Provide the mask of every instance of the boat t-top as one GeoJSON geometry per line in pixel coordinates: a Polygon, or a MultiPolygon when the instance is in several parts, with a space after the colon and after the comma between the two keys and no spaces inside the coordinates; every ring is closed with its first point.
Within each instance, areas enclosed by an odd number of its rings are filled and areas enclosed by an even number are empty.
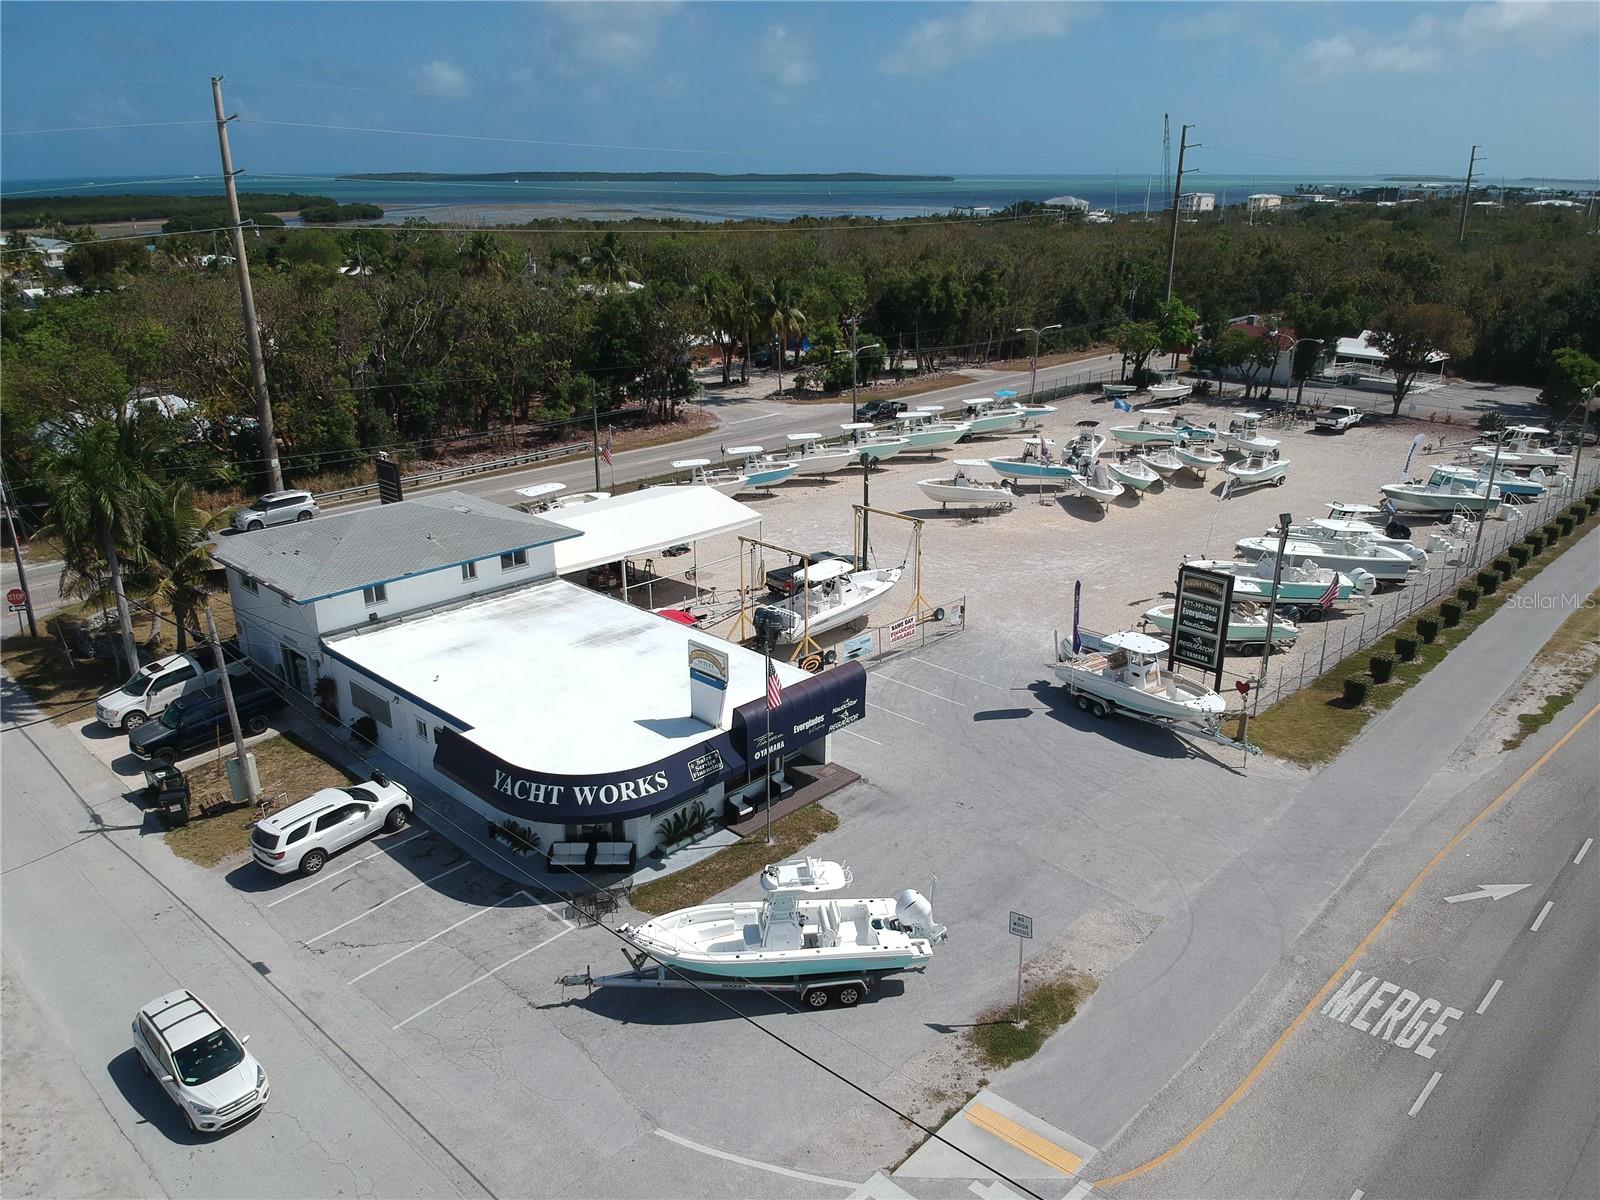
{"type": "Polygon", "coordinates": [[[1551,431],[1542,427],[1526,425],[1513,425],[1507,427],[1497,439],[1492,435],[1483,443],[1469,447],[1469,454],[1474,458],[1487,462],[1494,460],[1497,454],[1500,464],[1554,466],[1562,466],[1571,462],[1573,457],[1543,444],[1544,439],[1552,437],[1551,431]]]}
{"type": "Polygon", "coordinates": [[[783,600],[759,606],[756,611],[756,628],[770,630],[777,644],[794,644],[808,636],[813,637],[867,615],[882,602],[903,573],[901,568],[857,570],[853,562],[830,559],[813,563],[795,576],[795,593],[783,600]]]}
{"type": "Polygon", "coordinates": [[[844,444],[854,453],[858,464],[864,454],[873,462],[880,462],[910,449],[910,442],[906,437],[879,431],[871,422],[848,422],[839,425],[845,436],[844,444]]]}
{"type": "Polygon", "coordinates": [[[1080,630],[1080,649],[1074,651],[1072,637],[1060,639],[1054,671],[1081,709],[1102,717],[1113,711],[1126,711],[1152,718],[1198,724],[1215,730],[1225,708],[1224,698],[1203,681],[1163,669],[1160,661],[1168,652],[1168,642],[1138,631],[1117,632],[1102,637],[1080,630]]]}
{"type": "Polygon", "coordinates": [[[1148,409],[1141,411],[1137,424],[1113,426],[1110,434],[1116,441],[1135,446],[1176,445],[1186,441],[1186,434],[1172,424],[1173,412],[1160,409],[1148,409]]]}
{"type": "Polygon", "coordinates": [[[1281,444],[1278,440],[1263,436],[1260,432],[1261,415],[1254,413],[1241,413],[1230,422],[1228,430],[1220,434],[1221,440],[1229,447],[1242,454],[1263,453],[1276,449],[1281,444]]]}
{"type": "Polygon", "coordinates": [[[914,889],[904,889],[897,898],[833,899],[825,897],[853,882],[852,872],[842,864],[809,857],[803,860],[766,866],[759,877],[762,895],[760,900],[713,903],[672,911],[635,926],[621,925],[618,931],[637,949],[674,968],[707,975],[757,980],[888,972],[922,968],[931,960],[934,946],[945,938],[947,930],[933,921],[930,902],[914,889]]]}
{"type": "Polygon", "coordinates": [[[704,458],[673,460],[672,465],[675,471],[687,473],[685,477],[667,486],[677,487],[698,486],[710,487],[724,495],[733,496],[748,486],[747,476],[742,473],[708,470],[711,460],[704,458]]]}
{"type": "Polygon", "coordinates": [[[969,423],[971,435],[982,435],[1007,431],[1023,425],[1028,418],[1023,407],[1013,402],[994,397],[979,397],[967,401],[964,419],[969,423]]]}
{"type": "Polygon", "coordinates": [[[948,478],[918,480],[917,485],[930,500],[940,502],[942,509],[951,503],[980,505],[993,508],[1011,508],[1014,504],[1014,494],[1006,483],[975,478],[971,472],[991,467],[986,459],[959,459],[954,461],[954,474],[948,478]]]}
{"type": "Polygon", "coordinates": [[[898,431],[894,436],[904,438],[909,445],[901,453],[916,454],[929,454],[954,445],[971,432],[971,422],[944,420],[937,412],[919,408],[905,412],[897,418],[898,431]]]}
{"type": "Polygon", "coordinates": [[[744,464],[740,472],[745,478],[745,486],[752,488],[768,488],[793,476],[797,470],[797,464],[791,459],[766,455],[764,447],[759,445],[743,445],[722,448],[724,457],[738,460],[744,464]]]}
{"type": "Polygon", "coordinates": [[[525,512],[534,513],[547,511],[555,505],[554,497],[567,488],[563,482],[548,482],[517,489],[514,493],[525,498],[525,502],[518,506],[525,512]]]}

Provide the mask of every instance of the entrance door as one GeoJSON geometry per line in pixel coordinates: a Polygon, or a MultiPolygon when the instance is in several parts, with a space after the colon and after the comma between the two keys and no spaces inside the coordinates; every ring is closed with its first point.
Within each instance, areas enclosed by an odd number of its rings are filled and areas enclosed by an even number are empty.
{"type": "Polygon", "coordinates": [[[297,691],[304,693],[309,690],[309,665],[306,656],[287,647],[280,647],[283,674],[287,683],[297,691]]]}

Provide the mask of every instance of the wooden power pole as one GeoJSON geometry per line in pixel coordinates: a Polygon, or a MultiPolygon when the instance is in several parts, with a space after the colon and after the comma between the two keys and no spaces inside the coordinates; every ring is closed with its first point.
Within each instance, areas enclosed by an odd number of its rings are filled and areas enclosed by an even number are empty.
{"type": "Polygon", "coordinates": [[[1174,184],[1169,241],[1169,251],[1165,285],[1165,300],[1170,301],[1172,297],[1178,230],[1180,201],[1185,158],[1187,147],[1187,131],[1194,126],[1185,123],[1180,130],[1180,147],[1174,184]]]}
{"type": "Polygon", "coordinates": [[[1475,165],[1476,152],[1480,147],[1474,144],[1469,159],[1469,166],[1464,187],[1458,229],[1458,245],[1464,245],[1464,241],[1470,196],[1470,191],[1475,165]]]}
{"type": "Polygon", "coordinates": [[[276,444],[270,400],[239,208],[227,128],[227,124],[233,117],[224,115],[221,87],[223,76],[214,76],[211,80],[221,159],[230,222],[229,229],[235,261],[246,338],[251,364],[262,458],[266,462],[269,490],[276,491],[283,489],[283,479],[276,444]]]}

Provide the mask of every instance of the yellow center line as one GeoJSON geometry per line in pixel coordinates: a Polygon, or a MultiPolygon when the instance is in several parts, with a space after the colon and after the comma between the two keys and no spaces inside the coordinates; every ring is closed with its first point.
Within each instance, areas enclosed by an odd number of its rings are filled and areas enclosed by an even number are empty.
{"type": "Polygon", "coordinates": [[[1075,1174],[1084,1162],[1082,1158],[984,1105],[974,1102],[962,1113],[967,1119],[987,1132],[1034,1158],[1067,1174],[1075,1174]]]}
{"type": "Polygon", "coordinates": [[[1197,1141],[1246,1094],[1288,1041],[1352,967],[1441,861],[1474,829],[1506,800],[1514,794],[1600,711],[1600,704],[1596,704],[1564,735],[1458,831],[1421,870],[1344,961],[1276,1039],[1238,1085],[1219,1105],[1180,1140],[1158,1155],[1121,1173],[1094,1181],[1095,1188],[1109,1187],[1140,1176],[1165,1164],[1197,1141]]]}

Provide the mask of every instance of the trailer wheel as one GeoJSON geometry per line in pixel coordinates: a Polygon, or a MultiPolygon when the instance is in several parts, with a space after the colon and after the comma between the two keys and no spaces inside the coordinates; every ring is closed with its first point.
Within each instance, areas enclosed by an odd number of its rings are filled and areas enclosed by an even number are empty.
{"type": "Polygon", "coordinates": [[[855,984],[844,984],[837,989],[836,998],[841,1007],[852,1007],[859,1003],[862,996],[861,988],[855,984]]]}
{"type": "Polygon", "coordinates": [[[1090,705],[1089,697],[1079,694],[1075,699],[1075,703],[1080,710],[1085,712],[1089,711],[1090,705]]]}
{"type": "Polygon", "coordinates": [[[820,987],[814,987],[805,991],[802,997],[803,1004],[814,1010],[821,1010],[828,1006],[830,998],[828,989],[820,987]]]}
{"type": "Polygon", "coordinates": [[[1097,699],[1092,704],[1092,709],[1093,715],[1097,718],[1103,718],[1107,716],[1109,712],[1109,708],[1105,702],[1097,699]]]}

